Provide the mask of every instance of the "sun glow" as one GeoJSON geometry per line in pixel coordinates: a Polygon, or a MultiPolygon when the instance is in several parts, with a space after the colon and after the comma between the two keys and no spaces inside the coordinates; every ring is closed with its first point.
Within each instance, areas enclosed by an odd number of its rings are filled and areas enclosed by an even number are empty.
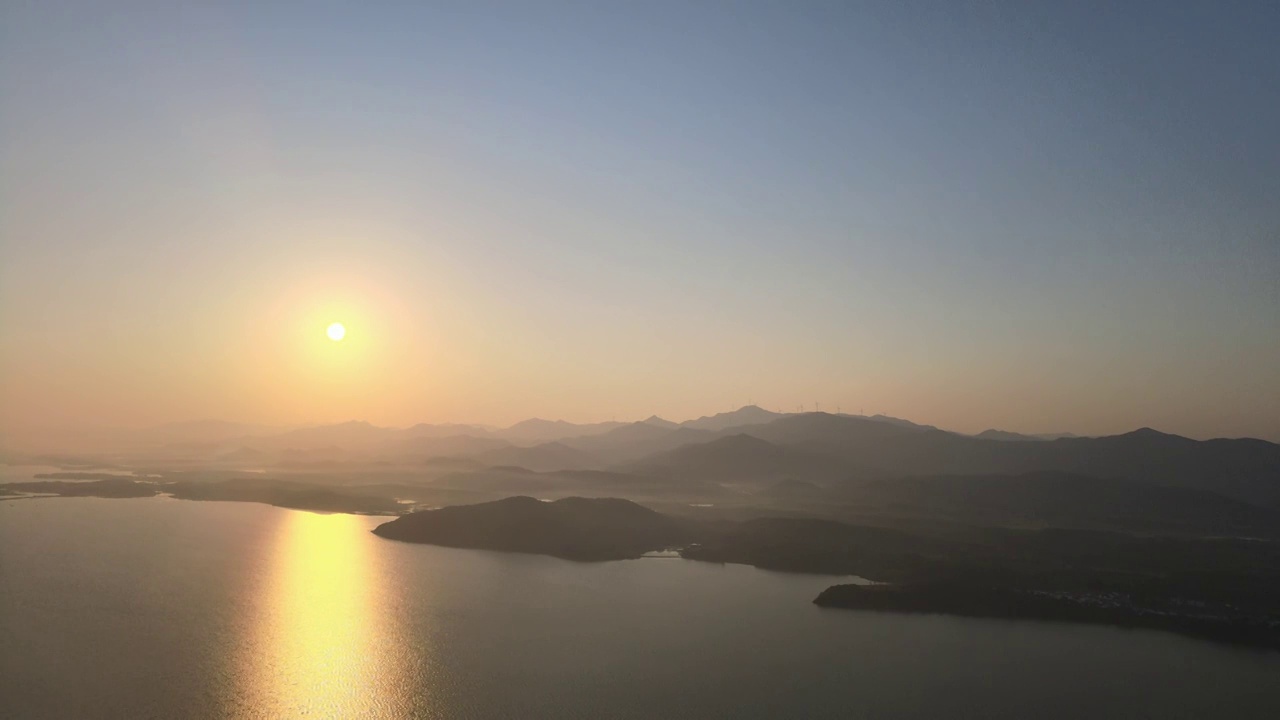
{"type": "MultiPolygon", "coordinates": [[[[401,404],[407,404],[403,378],[429,364],[438,341],[428,346],[423,335],[435,329],[432,314],[424,309],[409,312],[395,282],[378,277],[361,278],[360,282],[330,274],[316,273],[280,286],[269,304],[253,316],[253,334],[245,344],[246,353],[237,359],[239,371],[252,391],[243,394],[255,404],[282,418],[281,423],[342,422],[351,417],[378,418],[387,424],[402,419],[401,404]]],[[[428,392],[438,392],[439,375],[427,377],[410,392],[417,402],[425,402],[428,392]]]]}

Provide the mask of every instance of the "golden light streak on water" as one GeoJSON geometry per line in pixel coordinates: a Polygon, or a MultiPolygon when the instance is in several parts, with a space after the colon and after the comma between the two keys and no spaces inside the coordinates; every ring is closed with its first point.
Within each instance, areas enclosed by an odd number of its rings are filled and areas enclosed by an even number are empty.
{"type": "Polygon", "coordinates": [[[375,718],[429,715],[419,660],[406,660],[412,650],[399,641],[393,607],[383,604],[385,575],[381,557],[371,545],[381,540],[371,534],[369,518],[342,514],[323,515],[305,512],[284,512],[264,569],[263,581],[252,604],[253,609],[239,672],[244,689],[243,717],[375,718]]]}

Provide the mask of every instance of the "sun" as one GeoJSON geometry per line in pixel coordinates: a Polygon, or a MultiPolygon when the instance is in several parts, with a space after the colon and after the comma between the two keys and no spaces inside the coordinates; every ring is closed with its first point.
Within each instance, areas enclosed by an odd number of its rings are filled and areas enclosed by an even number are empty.
{"type": "Polygon", "coordinates": [[[329,325],[326,332],[329,339],[336,342],[342,340],[345,335],[345,327],[340,323],[334,323],[329,325]]]}

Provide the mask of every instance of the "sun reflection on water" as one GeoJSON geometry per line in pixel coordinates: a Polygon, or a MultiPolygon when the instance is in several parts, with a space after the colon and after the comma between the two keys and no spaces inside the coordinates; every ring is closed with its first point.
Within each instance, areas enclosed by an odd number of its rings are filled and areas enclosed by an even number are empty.
{"type": "Polygon", "coordinates": [[[283,513],[252,607],[246,659],[242,665],[243,709],[258,717],[398,717],[415,704],[404,649],[395,639],[394,620],[381,602],[383,576],[367,518],[343,514],[323,515],[297,511],[283,513]]]}

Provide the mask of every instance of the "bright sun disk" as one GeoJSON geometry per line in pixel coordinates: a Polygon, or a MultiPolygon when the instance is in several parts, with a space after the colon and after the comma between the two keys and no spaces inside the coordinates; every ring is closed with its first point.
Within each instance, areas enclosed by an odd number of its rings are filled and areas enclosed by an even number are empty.
{"type": "Polygon", "coordinates": [[[345,327],[340,323],[332,323],[327,329],[327,334],[330,339],[334,341],[339,341],[343,339],[345,335],[345,327]]]}

